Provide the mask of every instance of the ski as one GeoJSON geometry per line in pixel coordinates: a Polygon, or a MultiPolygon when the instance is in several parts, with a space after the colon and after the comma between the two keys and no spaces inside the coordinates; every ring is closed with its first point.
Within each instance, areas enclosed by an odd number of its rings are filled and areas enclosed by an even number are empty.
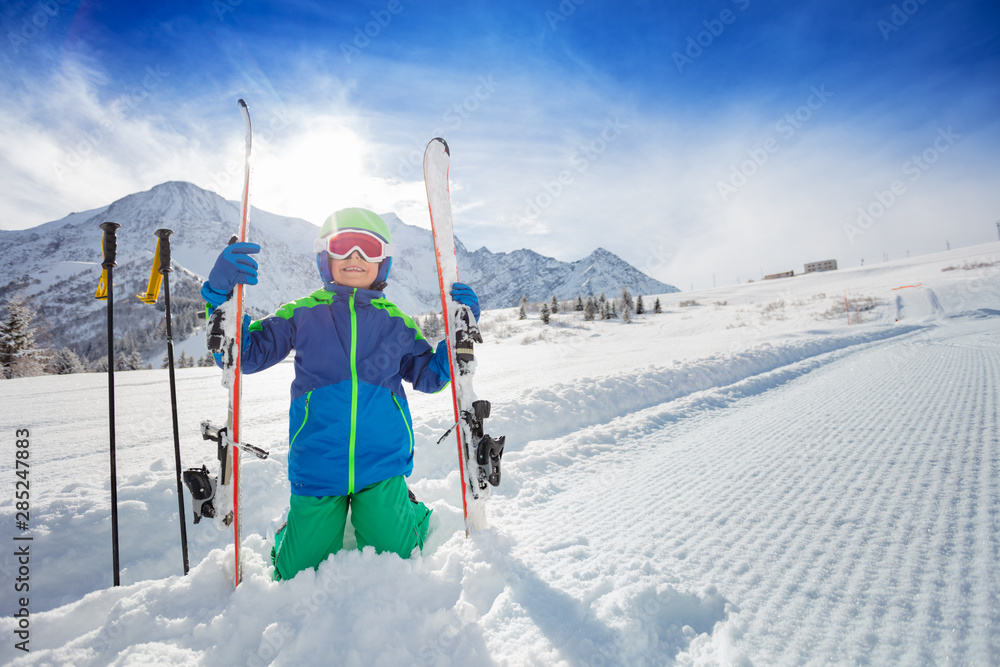
{"type": "Polygon", "coordinates": [[[485,502],[492,486],[498,486],[500,479],[500,462],[505,441],[505,436],[494,439],[484,432],[484,420],[490,416],[490,402],[477,399],[473,386],[475,370],[474,343],[482,343],[482,337],[472,312],[468,307],[453,300],[450,294],[452,283],[459,281],[455,249],[449,185],[450,149],[444,139],[434,138],[426,148],[423,162],[424,176],[435,248],[435,253],[449,358],[455,424],[439,441],[443,440],[452,431],[456,433],[466,533],[487,528],[485,502]]]}
{"type": "MultiPolygon", "coordinates": [[[[195,502],[195,524],[203,517],[214,518],[225,527],[232,526],[234,538],[234,585],[238,587],[243,577],[241,551],[242,538],[240,468],[240,451],[244,450],[261,458],[267,458],[267,452],[242,442],[241,423],[242,368],[241,360],[242,340],[242,325],[244,310],[244,284],[237,284],[232,298],[213,312],[208,320],[207,347],[212,353],[221,353],[223,370],[222,383],[229,391],[229,406],[226,427],[218,428],[208,421],[201,423],[202,438],[216,443],[220,469],[218,477],[212,476],[206,466],[185,471],[184,480],[195,502]]],[[[241,98],[238,102],[245,124],[245,169],[241,203],[239,232],[230,239],[230,243],[247,240],[250,208],[249,195],[251,165],[252,127],[248,107],[241,98]]]]}

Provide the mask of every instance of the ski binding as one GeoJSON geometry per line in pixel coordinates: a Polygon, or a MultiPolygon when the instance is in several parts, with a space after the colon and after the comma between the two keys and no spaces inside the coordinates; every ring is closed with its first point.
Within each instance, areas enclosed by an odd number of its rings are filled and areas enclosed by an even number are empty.
{"type": "MultiPolygon", "coordinates": [[[[218,476],[212,475],[204,464],[201,468],[191,468],[183,472],[183,480],[195,502],[195,524],[199,523],[202,517],[214,518],[216,514],[215,498],[218,485],[218,476]]],[[[234,443],[228,436],[227,427],[217,427],[209,421],[203,421],[200,426],[203,439],[217,443],[217,454],[221,467],[223,486],[228,486],[231,482],[231,470],[230,457],[231,447],[235,446],[262,459],[268,458],[270,452],[246,443],[234,443]]],[[[233,513],[229,512],[222,522],[227,526],[232,523],[233,513]]]]}

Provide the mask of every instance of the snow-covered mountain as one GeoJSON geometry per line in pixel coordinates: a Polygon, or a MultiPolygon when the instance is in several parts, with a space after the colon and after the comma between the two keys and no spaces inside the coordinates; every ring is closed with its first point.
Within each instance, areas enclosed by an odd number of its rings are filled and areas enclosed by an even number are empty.
{"type": "Polygon", "coordinates": [[[462,277],[490,296],[487,305],[497,303],[502,307],[508,307],[517,303],[521,297],[526,295],[530,301],[542,301],[555,295],[562,300],[591,295],[598,296],[603,293],[610,298],[620,296],[623,288],[628,288],[632,294],[661,294],[680,291],[675,287],[662,283],[645,275],[617,256],[603,248],[598,248],[586,258],[570,263],[562,262],[525,249],[507,253],[492,253],[484,247],[470,253],[458,242],[457,247],[458,261],[462,277]]]}
{"type": "MultiPolygon", "coordinates": [[[[197,326],[196,314],[202,307],[198,292],[217,255],[238,225],[239,204],[186,182],[166,182],[147,191],[126,196],[105,207],[77,213],[25,230],[0,232],[0,301],[17,292],[25,295],[44,321],[53,347],[70,346],[91,359],[102,355],[106,323],[104,303],[92,297],[100,275],[101,221],[119,222],[117,267],[114,271],[116,333],[145,353],[162,346],[162,302],[155,307],[143,304],[134,296],[145,291],[156,243],[155,230],[172,229],[171,246],[174,269],[170,279],[175,338],[182,339],[197,326]]],[[[493,253],[483,247],[471,253],[457,240],[458,262],[462,278],[475,287],[485,308],[512,307],[523,295],[532,301],[575,298],[577,294],[617,295],[624,286],[635,294],[671,293],[677,289],[648,277],[603,248],[578,262],[566,263],[524,249],[511,253],[493,253]]],[[[246,292],[250,311],[262,315],[320,286],[312,250],[318,227],[304,220],[251,209],[251,240],[262,245],[260,283],[246,292]]],[[[387,296],[409,314],[425,313],[440,307],[430,231],[407,224],[391,213],[383,214],[392,230],[396,251],[387,296]]]]}
{"type": "MultiPolygon", "coordinates": [[[[157,239],[154,231],[164,228],[172,229],[171,251],[174,269],[170,281],[175,338],[181,340],[198,326],[197,314],[204,306],[197,292],[218,253],[238,226],[239,205],[186,182],[166,182],[147,191],[124,197],[103,208],[77,213],[24,231],[0,231],[0,300],[16,292],[25,295],[38,313],[53,347],[70,346],[92,360],[104,355],[106,328],[105,302],[93,298],[101,271],[101,221],[113,221],[122,225],[117,234],[117,266],[114,270],[116,336],[149,357],[154,346],[162,354],[163,299],[154,307],[142,303],[135,296],[146,291],[157,239]]],[[[310,247],[317,228],[307,222],[253,209],[253,240],[263,245],[261,284],[248,292],[247,301],[253,312],[263,314],[280,304],[283,296],[305,294],[316,288],[315,269],[304,258],[303,248],[310,247]]]]}
{"type": "MultiPolygon", "coordinates": [[[[678,292],[677,288],[649,277],[609,251],[599,247],[586,258],[573,262],[564,262],[524,249],[508,253],[495,253],[483,247],[471,252],[456,238],[456,253],[461,278],[475,288],[485,308],[502,308],[515,306],[524,295],[532,302],[548,301],[554,295],[561,300],[604,294],[609,297],[619,296],[623,288],[628,288],[632,294],[660,294],[678,292]]],[[[405,310],[416,313],[440,309],[431,231],[404,223],[393,213],[382,213],[393,235],[395,256],[387,295],[405,310]]]]}

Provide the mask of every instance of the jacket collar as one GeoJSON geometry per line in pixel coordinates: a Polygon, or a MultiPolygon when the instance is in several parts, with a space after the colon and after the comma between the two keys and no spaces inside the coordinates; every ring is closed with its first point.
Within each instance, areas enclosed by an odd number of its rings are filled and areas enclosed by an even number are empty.
{"type": "Polygon", "coordinates": [[[350,296],[352,292],[356,291],[355,303],[366,304],[375,299],[384,298],[384,293],[380,291],[350,287],[337,284],[333,282],[328,282],[323,285],[326,290],[346,299],[350,296]]]}

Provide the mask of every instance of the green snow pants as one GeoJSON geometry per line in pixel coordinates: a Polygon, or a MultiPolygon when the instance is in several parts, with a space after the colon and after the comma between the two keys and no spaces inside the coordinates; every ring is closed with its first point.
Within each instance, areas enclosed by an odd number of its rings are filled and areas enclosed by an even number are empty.
{"type": "Polygon", "coordinates": [[[278,531],[271,554],[275,580],[289,580],[302,570],[316,567],[330,555],[343,548],[348,508],[351,510],[351,522],[355,532],[358,550],[372,545],[378,553],[391,552],[407,559],[415,547],[422,547],[427,534],[430,511],[422,502],[415,503],[410,500],[404,477],[398,476],[369,486],[352,495],[320,497],[291,495],[286,525],[278,531]]]}

